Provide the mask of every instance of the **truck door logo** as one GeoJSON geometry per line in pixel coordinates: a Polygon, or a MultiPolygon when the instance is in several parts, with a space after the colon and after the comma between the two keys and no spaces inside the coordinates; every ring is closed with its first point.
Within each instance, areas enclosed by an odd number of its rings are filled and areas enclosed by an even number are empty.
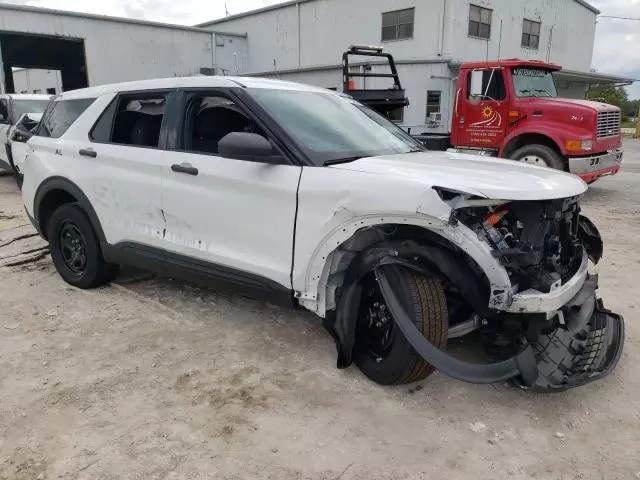
{"type": "Polygon", "coordinates": [[[500,128],[502,123],[502,116],[498,111],[494,111],[492,107],[487,105],[483,108],[482,113],[484,120],[470,124],[469,127],[482,128],[500,128]]]}
{"type": "Polygon", "coordinates": [[[481,110],[480,111],[482,119],[479,121],[469,124],[467,128],[470,136],[470,142],[477,144],[481,144],[488,145],[495,144],[501,133],[501,128],[503,120],[502,116],[493,106],[485,104],[480,105],[481,110]]]}

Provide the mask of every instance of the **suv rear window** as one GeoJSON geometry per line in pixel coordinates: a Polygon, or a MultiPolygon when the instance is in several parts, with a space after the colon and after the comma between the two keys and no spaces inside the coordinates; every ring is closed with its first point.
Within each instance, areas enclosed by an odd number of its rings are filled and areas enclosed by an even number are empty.
{"type": "Polygon", "coordinates": [[[36,134],[38,136],[45,137],[60,138],[77,119],[95,100],[95,98],[86,98],[84,99],[63,100],[51,102],[44,115],[44,117],[36,134]]]}

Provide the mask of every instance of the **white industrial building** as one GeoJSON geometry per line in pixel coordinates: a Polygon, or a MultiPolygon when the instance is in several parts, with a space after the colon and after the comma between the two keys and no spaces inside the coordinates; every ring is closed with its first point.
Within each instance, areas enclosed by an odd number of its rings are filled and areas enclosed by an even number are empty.
{"type": "MultiPolygon", "coordinates": [[[[64,90],[124,81],[163,77],[196,75],[213,67],[215,54],[214,35],[211,31],[199,28],[95,15],[84,14],[0,3],[0,91],[14,92],[26,90],[26,80],[19,73],[17,81],[24,81],[18,86],[14,85],[14,68],[59,70],[64,90]]],[[[232,35],[224,35],[227,39],[236,38],[232,35]]]]}
{"type": "MultiPolygon", "coordinates": [[[[440,127],[447,132],[457,69],[461,62],[505,58],[535,59],[556,63],[564,67],[564,71],[557,74],[556,79],[560,95],[583,99],[589,83],[627,83],[628,79],[592,73],[591,66],[598,10],[582,0],[368,0],[296,0],[198,25],[219,32],[246,33],[246,37],[228,45],[223,43],[227,57],[237,57],[236,63],[242,66],[241,72],[302,82],[324,87],[342,89],[341,55],[351,44],[380,45],[395,56],[403,86],[411,103],[400,122],[408,126],[424,125],[431,113],[440,112],[444,123],[440,127]]],[[[358,68],[381,70],[383,66],[365,60],[358,68]]],[[[360,81],[381,82],[371,78],[360,81]]],[[[364,85],[371,89],[374,84],[364,85]]]]}
{"type": "MultiPolygon", "coordinates": [[[[430,114],[439,113],[444,122],[439,128],[447,130],[457,69],[461,62],[514,57],[549,61],[562,65],[565,70],[556,76],[560,94],[571,97],[583,97],[589,83],[627,83],[628,79],[590,72],[598,10],[582,0],[296,0],[190,27],[5,4],[0,4],[0,91],[60,91],[101,84],[151,78],[205,74],[249,74],[287,79],[342,90],[341,55],[352,44],[381,45],[397,59],[401,79],[411,104],[398,121],[408,126],[425,124],[430,114]],[[31,85],[44,76],[51,85],[31,85]]],[[[377,71],[385,67],[375,62],[362,61],[351,68],[377,71]]],[[[380,79],[360,79],[371,83],[359,86],[370,88],[380,79]]]]}

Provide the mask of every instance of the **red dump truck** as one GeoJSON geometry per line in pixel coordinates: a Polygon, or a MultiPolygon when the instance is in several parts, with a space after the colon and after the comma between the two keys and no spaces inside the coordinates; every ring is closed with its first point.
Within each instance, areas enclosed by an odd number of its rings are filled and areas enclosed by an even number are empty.
{"type": "MultiPolygon", "coordinates": [[[[464,63],[460,66],[453,104],[453,116],[450,134],[423,134],[415,135],[430,149],[453,149],[464,152],[495,156],[541,165],[574,173],[589,184],[604,176],[616,174],[620,168],[623,156],[621,132],[621,111],[618,107],[593,101],[559,98],[552,73],[562,69],[558,65],[530,60],[509,59],[496,61],[464,63]]],[[[392,56],[378,47],[355,47],[350,48],[343,56],[344,91],[383,114],[387,114],[393,109],[404,108],[408,103],[392,56]],[[362,55],[387,58],[392,73],[359,73],[350,71],[349,60],[352,55],[362,55]],[[393,78],[393,87],[386,90],[357,90],[353,78],[362,76],[393,78]]]]}

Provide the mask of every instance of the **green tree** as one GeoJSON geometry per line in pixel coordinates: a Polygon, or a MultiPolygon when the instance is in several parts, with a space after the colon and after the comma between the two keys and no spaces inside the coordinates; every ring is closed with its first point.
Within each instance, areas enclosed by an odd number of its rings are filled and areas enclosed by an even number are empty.
{"type": "Polygon", "coordinates": [[[590,88],[587,93],[587,99],[600,101],[609,104],[617,106],[626,111],[626,109],[628,102],[628,94],[624,88],[625,87],[616,87],[612,85],[598,85],[590,88]]]}

